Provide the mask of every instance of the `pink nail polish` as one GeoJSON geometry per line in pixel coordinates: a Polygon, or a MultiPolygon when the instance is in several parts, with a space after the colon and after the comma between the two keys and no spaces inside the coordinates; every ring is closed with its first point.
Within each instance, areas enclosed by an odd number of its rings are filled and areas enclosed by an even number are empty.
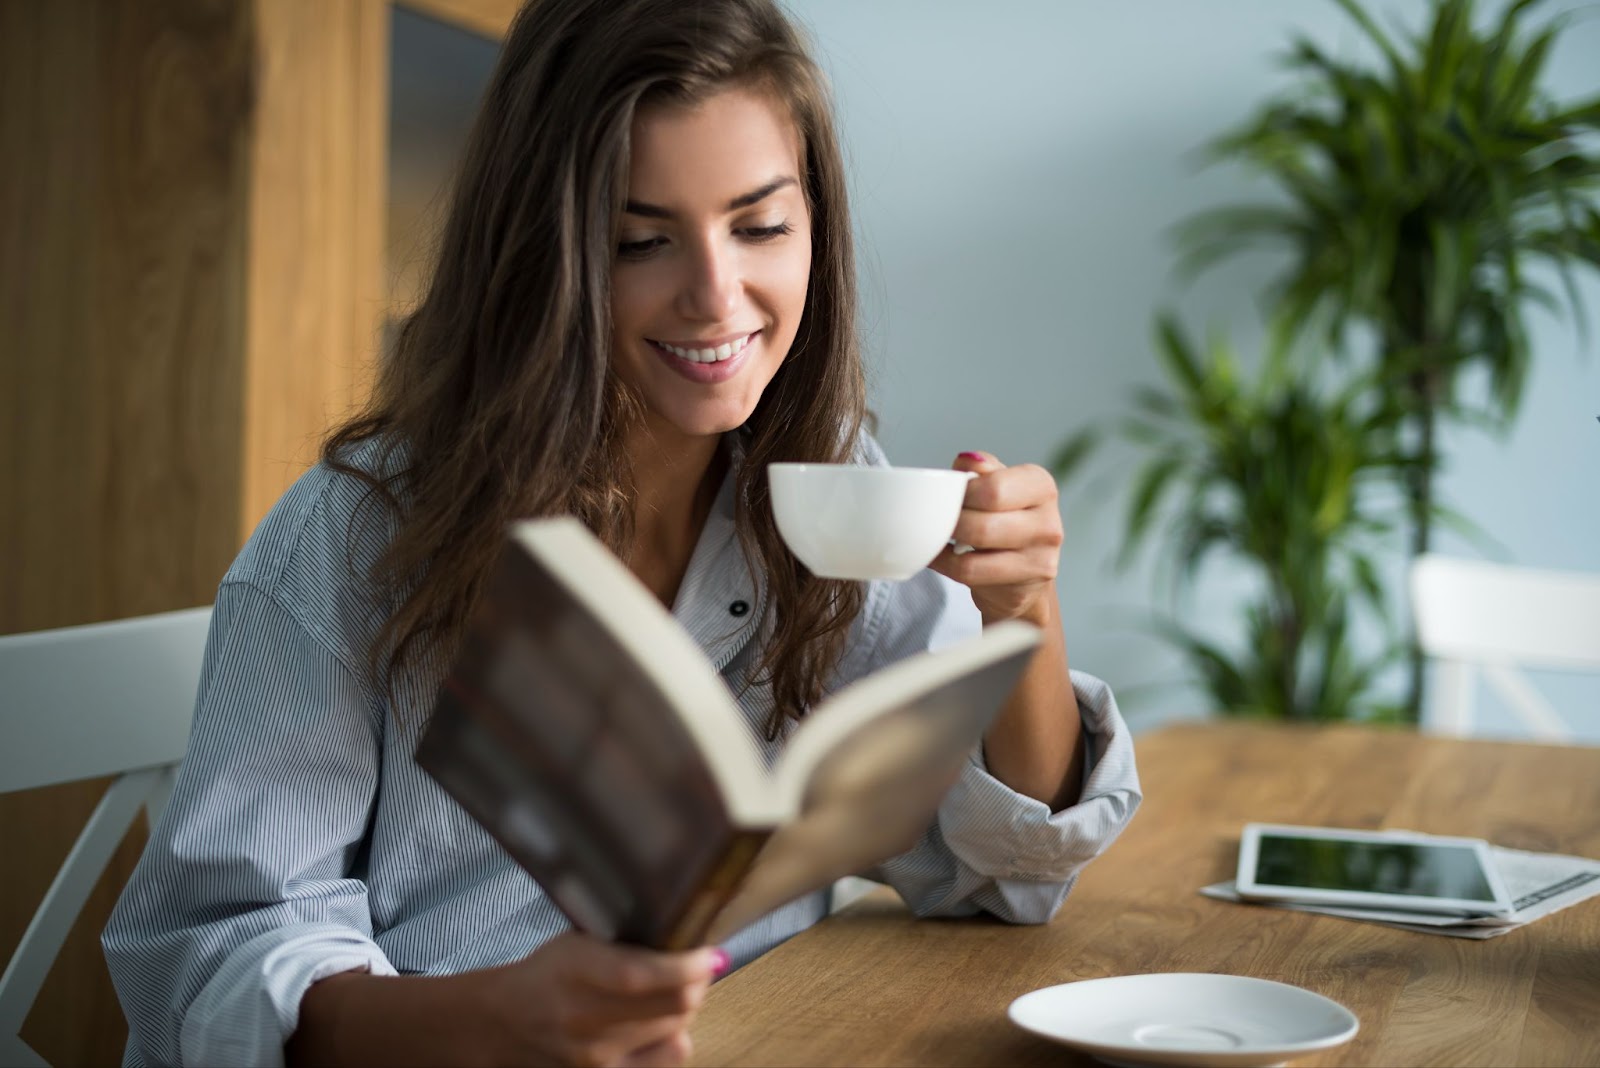
{"type": "Polygon", "coordinates": [[[714,975],[719,976],[727,972],[731,965],[731,959],[727,952],[718,946],[713,951],[713,971],[714,975]]]}
{"type": "Polygon", "coordinates": [[[985,461],[987,457],[981,453],[969,451],[964,451],[960,453],[958,458],[979,462],[985,461]]]}

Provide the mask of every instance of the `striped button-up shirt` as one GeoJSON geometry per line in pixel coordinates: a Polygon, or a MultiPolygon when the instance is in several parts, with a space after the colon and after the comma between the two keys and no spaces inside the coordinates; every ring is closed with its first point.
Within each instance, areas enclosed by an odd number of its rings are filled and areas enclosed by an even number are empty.
{"type": "MultiPolygon", "coordinates": [[[[305,989],[322,977],[358,968],[381,974],[445,974],[502,964],[523,957],[569,926],[541,889],[413,760],[413,750],[439,680],[437,665],[400,681],[393,698],[372,680],[365,653],[387,607],[365,575],[394,528],[356,480],[319,465],[300,479],[265,519],[222,581],[216,601],[190,743],[173,796],[107,927],[102,943],[131,1030],[125,1064],[280,1064],[305,989]]],[[[1013,923],[1042,923],[1054,915],[1082,867],[1107,847],[1132,816],[1140,797],[1130,735],[1105,684],[1077,672],[1072,677],[1089,752],[1079,801],[1058,813],[991,777],[976,751],[918,846],[865,874],[892,885],[919,915],[988,914],[1013,923]]],[[[752,578],[735,537],[731,473],[702,532],[672,611],[731,685],[742,682],[758,654],[764,592],[752,578]]],[[[872,582],[834,681],[839,686],[914,653],[975,634],[981,621],[966,588],[926,570],[908,582],[872,582]]],[[[820,891],[781,907],[724,945],[737,966],[823,918],[829,895],[820,891]]],[[[763,738],[771,690],[732,685],[769,762],[783,745],[763,738]]],[[[866,458],[882,463],[882,453],[868,440],[866,458]]],[[[357,462],[374,462],[370,444],[357,462]]]]}

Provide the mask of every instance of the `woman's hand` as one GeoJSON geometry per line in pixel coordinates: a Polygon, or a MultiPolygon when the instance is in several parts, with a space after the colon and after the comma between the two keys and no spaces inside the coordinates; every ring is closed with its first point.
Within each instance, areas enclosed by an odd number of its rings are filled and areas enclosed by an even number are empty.
{"type": "Polygon", "coordinates": [[[714,977],[727,968],[727,956],[718,948],[669,953],[611,944],[574,931],[555,938],[521,960],[503,966],[445,976],[377,976],[361,972],[340,973],[313,984],[301,1000],[299,1024],[285,1051],[290,1066],[356,1064],[417,1065],[593,1065],[646,1066],[682,1064],[690,1055],[689,1027],[714,977]]]}
{"type": "Polygon", "coordinates": [[[965,451],[957,457],[953,468],[978,473],[970,482],[952,538],[958,546],[946,549],[929,565],[935,570],[969,587],[986,624],[1008,619],[1022,619],[1044,626],[1056,614],[1055,584],[1063,535],[1055,479],[1042,467],[1031,464],[1007,467],[991,454],[965,451]]]}
{"type": "Polygon", "coordinates": [[[953,467],[978,473],[969,483],[952,539],[968,552],[948,548],[929,566],[968,587],[986,625],[1006,619],[1023,619],[1042,628],[1043,642],[983,738],[983,756],[990,774],[1018,792],[1033,797],[1058,812],[1080,797],[1085,743],[1063,637],[1055,584],[1063,535],[1056,482],[1046,470],[1034,464],[1007,467],[988,453],[961,453],[953,467]]]}
{"type": "Polygon", "coordinates": [[[484,974],[497,979],[491,999],[508,1041],[503,1064],[642,1065],[684,1064],[690,1052],[689,1026],[715,976],[727,968],[727,956],[717,948],[670,954],[609,943],[572,931],[550,941],[523,960],[484,974]]]}

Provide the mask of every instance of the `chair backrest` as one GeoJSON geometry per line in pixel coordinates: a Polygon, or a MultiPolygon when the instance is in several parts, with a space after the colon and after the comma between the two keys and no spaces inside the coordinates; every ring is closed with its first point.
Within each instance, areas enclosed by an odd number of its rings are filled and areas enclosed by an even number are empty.
{"type": "Polygon", "coordinates": [[[153,825],[170,794],[174,773],[187,744],[211,610],[206,607],[111,622],[0,637],[0,793],[117,775],[70,850],[0,979],[0,1064],[38,1066],[47,1063],[20,1039],[20,1030],[66,936],[135,817],[144,809],[153,825]]]}
{"type": "Polygon", "coordinates": [[[1536,737],[1547,740],[1570,740],[1573,730],[1517,667],[1600,672],[1600,575],[1526,568],[1424,553],[1413,563],[1410,579],[1413,612],[1422,649],[1441,664],[1426,726],[1449,734],[1472,734],[1474,685],[1479,672],[1536,737]]]}

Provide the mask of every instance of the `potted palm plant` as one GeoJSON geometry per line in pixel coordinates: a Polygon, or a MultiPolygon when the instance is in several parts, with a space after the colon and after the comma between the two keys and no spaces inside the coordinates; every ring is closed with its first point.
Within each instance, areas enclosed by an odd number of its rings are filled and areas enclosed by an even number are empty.
{"type": "MultiPolygon", "coordinates": [[[[1295,41],[1287,63],[1301,77],[1294,95],[1267,104],[1254,118],[1209,147],[1213,159],[1241,162],[1271,180],[1281,195],[1270,202],[1222,208],[1194,218],[1179,234],[1185,262],[1198,269],[1247,247],[1288,251],[1287,265],[1269,295],[1278,321],[1293,331],[1323,330],[1330,350],[1370,367],[1401,453],[1394,470],[1405,495],[1409,553],[1428,549],[1438,509],[1434,491],[1441,421],[1469,420],[1502,426],[1516,415],[1531,356],[1524,314],[1532,303],[1571,308],[1583,322],[1572,271],[1600,266],[1600,158],[1592,137],[1600,128],[1600,96],[1562,105],[1540,90],[1545,65],[1563,23],[1524,24],[1538,0],[1516,0],[1485,24],[1471,0],[1433,0],[1428,24],[1421,33],[1390,35],[1354,0],[1336,0],[1380,57],[1373,65],[1338,60],[1304,38],[1295,41]],[[1459,386],[1468,370],[1485,371],[1490,387],[1486,404],[1469,404],[1459,386]],[[1546,284],[1555,279],[1564,284],[1559,297],[1546,284]],[[1376,339],[1365,352],[1357,339],[1376,339]]],[[[1422,703],[1422,657],[1413,640],[1406,706],[1413,721],[1422,703]]]]}
{"type": "Polygon", "coordinates": [[[1232,643],[1186,625],[1178,612],[1158,621],[1156,631],[1181,651],[1217,712],[1227,715],[1310,721],[1395,718],[1375,689],[1383,668],[1394,662],[1397,637],[1388,632],[1379,648],[1358,654],[1350,631],[1363,614],[1384,628],[1388,613],[1375,559],[1394,533],[1385,489],[1399,460],[1392,425],[1369,384],[1355,379],[1335,387],[1284,348],[1273,349],[1255,370],[1247,370],[1226,340],[1215,339],[1202,351],[1189,340],[1171,316],[1159,320],[1157,348],[1168,385],[1138,390],[1129,413],[1110,426],[1085,429],[1066,441],[1052,462],[1058,478],[1070,483],[1108,431],[1135,443],[1143,454],[1129,497],[1121,562],[1125,563],[1160,530],[1164,560],[1177,594],[1187,590],[1207,560],[1225,555],[1250,572],[1256,592],[1245,608],[1242,637],[1232,643]]]}

